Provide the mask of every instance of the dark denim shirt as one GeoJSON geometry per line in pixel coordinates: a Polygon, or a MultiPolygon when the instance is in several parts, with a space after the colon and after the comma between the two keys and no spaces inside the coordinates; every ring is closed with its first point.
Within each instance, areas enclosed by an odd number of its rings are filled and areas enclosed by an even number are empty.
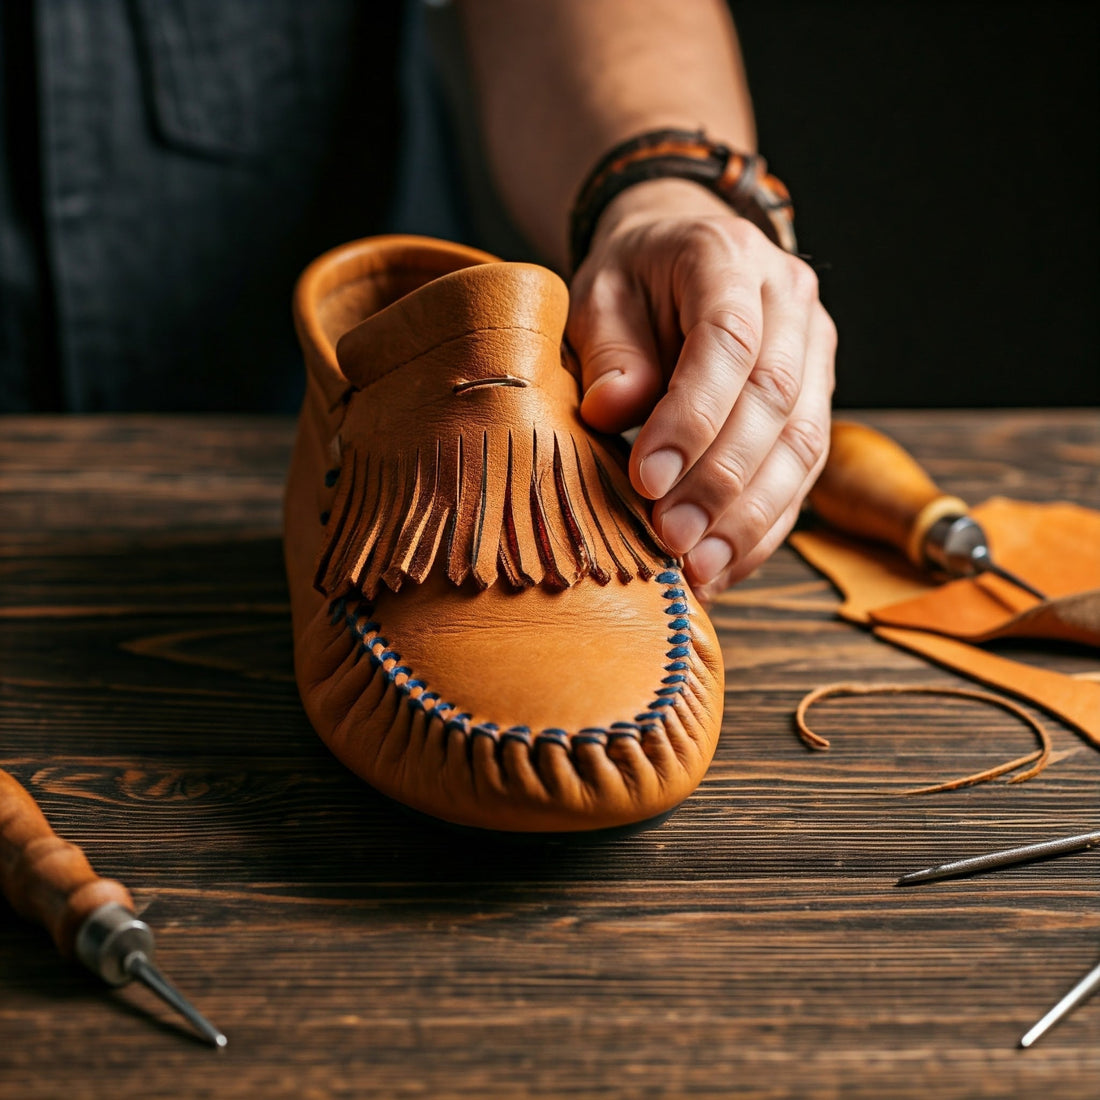
{"type": "Polygon", "coordinates": [[[397,61],[401,4],[332,0],[39,0],[32,4],[0,3],[0,410],[209,409],[265,411],[291,409],[304,386],[289,313],[294,279],[311,257],[344,240],[379,231],[393,183],[398,111],[397,61]]]}

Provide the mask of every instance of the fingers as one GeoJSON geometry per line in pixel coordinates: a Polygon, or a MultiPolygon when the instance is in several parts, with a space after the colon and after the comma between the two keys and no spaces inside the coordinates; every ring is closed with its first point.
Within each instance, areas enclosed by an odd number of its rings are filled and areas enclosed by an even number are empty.
{"type": "Polygon", "coordinates": [[[645,420],[632,449],[630,475],[635,488],[654,501],[654,527],[672,550],[685,557],[688,578],[701,595],[711,595],[757,567],[785,537],[826,457],[836,331],[818,298],[816,276],[805,263],[773,246],[750,222],[699,204],[705,192],[689,185],[687,191],[655,193],[610,222],[574,281],[568,336],[581,362],[585,393],[581,414],[594,427],[615,432],[645,420]]]}
{"type": "Polygon", "coordinates": [[[727,506],[713,517],[705,536],[687,555],[685,562],[688,579],[701,597],[708,599],[749,574],[767,559],[786,537],[798,516],[802,501],[824,466],[828,448],[830,402],[834,383],[835,325],[819,304],[812,315],[808,333],[803,385],[791,414],[777,435],[775,442],[742,492],[727,502],[727,506]]]}
{"type": "MultiPolygon", "coordinates": [[[[652,499],[662,498],[694,467],[725,428],[761,354],[764,329],[763,308],[759,284],[721,250],[710,246],[679,266],[672,291],[681,303],[681,323],[686,336],[666,391],[638,436],[632,456],[631,475],[636,487],[652,499]]],[[[678,553],[689,547],[670,544],[678,553]]],[[[672,519],[671,527],[685,526],[672,519]]]]}
{"type": "Polygon", "coordinates": [[[792,415],[803,389],[810,322],[816,302],[816,285],[807,266],[773,250],[772,270],[762,286],[741,276],[737,282],[715,283],[713,274],[703,269],[698,275],[714,288],[706,293],[698,322],[689,332],[668,392],[639,436],[635,448],[638,477],[651,496],[664,496],[655,510],[655,524],[664,541],[679,554],[690,552],[733,500],[741,496],[773,448],[792,415]],[[647,483],[646,474],[652,455],[669,446],[678,447],[685,457],[684,474],[673,486],[647,483]],[[741,338],[713,341],[708,335],[720,328],[741,338]],[[697,342],[692,338],[703,330],[709,334],[697,342]]]}
{"type": "Polygon", "coordinates": [[[604,432],[621,432],[642,422],[649,414],[663,389],[664,382],[645,296],[640,287],[619,269],[602,269],[591,279],[581,280],[574,287],[567,336],[582,366],[582,417],[594,427],[604,432]]]}

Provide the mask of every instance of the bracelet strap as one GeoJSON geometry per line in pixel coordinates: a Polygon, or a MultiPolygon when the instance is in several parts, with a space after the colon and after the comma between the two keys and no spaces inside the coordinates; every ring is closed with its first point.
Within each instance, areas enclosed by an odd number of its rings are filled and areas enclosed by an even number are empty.
{"type": "Polygon", "coordinates": [[[597,164],[582,185],[570,216],[570,259],[574,272],[587,254],[599,218],[613,198],[632,185],[655,178],[684,178],[702,184],[762,230],[773,242],[790,253],[798,252],[793,226],[793,209],[788,191],[780,180],[767,172],[766,161],[759,155],[735,152],[727,146],[710,141],[703,131],[661,129],[640,134],[613,147],[597,164]]]}

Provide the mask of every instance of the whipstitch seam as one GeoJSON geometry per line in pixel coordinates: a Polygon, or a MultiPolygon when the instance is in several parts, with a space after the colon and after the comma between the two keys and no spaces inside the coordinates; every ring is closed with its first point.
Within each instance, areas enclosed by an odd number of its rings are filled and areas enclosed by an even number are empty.
{"type": "Polygon", "coordinates": [[[605,727],[584,727],[571,736],[567,730],[549,726],[533,735],[529,726],[517,725],[502,729],[497,723],[485,722],[471,725],[471,714],[457,711],[457,704],[445,701],[423,681],[418,679],[381,633],[381,624],[373,619],[373,603],[365,598],[339,597],[330,603],[330,621],[334,626],[343,619],[347,629],[358,641],[357,660],[368,655],[372,667],[384,673],[389,683],[413,710],[427,711],[429,702],[433,703],[432,711],[441,718],[446,732],[459,731],[470,737],[487,736],[497,744],[513,740],[532,746],[549,742],[570,748],[579,744],[605,744],[625,736],[639,741],[647,734],[656,732],[685,690],[692,644],[688,605],[682,578],[674,561],[666,560],[663,571],[656,576],[655,581],[667,587],[662,596],[666,600],[665,615],[669,616],[665,673],[652,701],[631,721],[616,721],[605,727]]]}

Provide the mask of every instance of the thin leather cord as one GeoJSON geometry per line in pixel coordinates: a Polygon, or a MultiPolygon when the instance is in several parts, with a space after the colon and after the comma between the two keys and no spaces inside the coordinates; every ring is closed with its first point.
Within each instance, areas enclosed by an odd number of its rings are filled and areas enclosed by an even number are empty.
{"type": "Polygon", "coordinates": [[[959,789],[984,783],[1030,764],[1030,768],[1007,781],[1011,783],[1023,782],[1041,773],[1048,764],[1052,751],[1052,743],[1044,726],[1020,706],[1010,700],[986,692],[963,688],[896,684],[835,683],[814,689],[805,695],[796,709],[795,720],[800,738],[811,749],[827,750],[831,741],[810,729],[805,716],[811,706],[825,698],[844,695],[905,694],[923,694],[967,698],[994,705],[1015,715],[1035,732],[1040,748],[1026,755],[969,776],[903,792],[907,794],[924,794],[959,789]]]}

